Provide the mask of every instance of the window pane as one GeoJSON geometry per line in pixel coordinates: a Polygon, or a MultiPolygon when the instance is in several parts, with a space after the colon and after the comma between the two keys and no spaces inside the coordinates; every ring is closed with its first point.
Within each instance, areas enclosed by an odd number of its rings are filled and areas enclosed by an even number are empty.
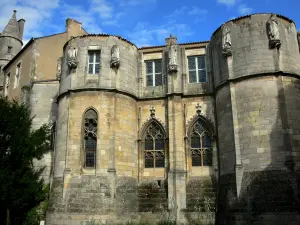
{"type": "Polygon", "coordinates": [[[164,148],[164,140],[162,139],[156,139],[155,142],[155,150],[163,150],[164,148]]]}
{"type": "Polygon", "coordinates": [[[203,166],[212,166],[212,152],[210,150],[206,150],[203,154],[203,166]]]}
{"type": "Polygon", "coordinates": [[[153,168],[154,166],[154,160],[153,156],[149,155],[151,154],[146,154],[148,155],[145,155],[145,168],[153,168]]]}
{"type": "Polygon", "coordinates": [[[145,140],[145,150],[153,150],[154,148],[153,144],[153,140],[145,140]]]}
{"type": "Polygon", "coordinates": [[[192,154],[192,166],[201,166],[201,159],[200,155],[196,154],[194,154],[196,155],[192,154]]]}
{"type": "Polygon", "coordinates": [[[198,70],[199,79],[198,77],[199,81],[200,82],[207,82],[206,75],[206,70],[198,70]]]}
{"type": "Polygon", "coordinates": [[[151,75],[147,75],[146,78],[146,86],[153,86],[153,76],[151,75]]]}
{"type": "Polygon", "coordinates": [[[88,67],[89,74],[93,74],[93,64],[89,64],[89,69],[88,67]]]}
{"type": "Polygon", "coordinates": [[[95,165],[95,152],[86,152],[86,157],[85,161],[86,163],[86,167],[94,167],[95,165]]]}
{"type": "Polygon", "coordinates": [[[152,74],[153,72],[153,70],[152,61],[148,61],[150,62],[146,62],[146,73],[148,74],[152,74]]]}
{"type": "Polygon", "coordinates": [[[156,152],[155,165],[155,167],[159,168],[164,167],[164,157],[163,153],[159,152],[156,152]]]}
{"type": "Polygon", "coordinates": [[[198,59],[197,58],[198,62],[198,69],[204,69],[205,67],[205,56],[201,56],[197,57],[198,59]]]}
{"type": "Polygon", "coordinates": [[[96,53],[96,63],[99,63],[100,61],[100,52],[96,52],[95,55],[96,53]]]}
{"type": "Polygon", "coordinates": [[[85,144],[85,149],[88,150],[96,150],[96,146],[97,142],[95,137],[86,137],[85,144]]]}
{"type": "Polygon", "coordinates": [[[189,70],[197,69],[196,68],[195,57],[188,57],[188,66],[189,70]]]}
{"type": "Polygon", "coordinates": [[[155,86],[161,86],[162,84],[162,74],[155,74],[155,86]]]}
{"type": "Polygon", "coordinates": [[[202,144],[203,146],[201,147],[206,148],[211,148],[212,144],[211,142],[211,138],[206,132],[205,134],[202,138],[202,144]]]}
{"type": "Polygon", "coordinates": [[[189,83],[196,83],[197,82],[196,75],[196,71],[189,71],[189,83]]]}
{"type": "Polygon", "coordinates": [[[95,74],[99,74],[100,70],[100,64],[95,64],[95,74]]]}
{"type": "Polygon", "coordinates": [[[153,62],[155,62],[155,73],[161,73],[162,71],[162,64],[161,60],[157,60],[153,62]]]}
{"type": "Polygon", "coordinates": [[[93,59],[94,55],[91,51],[89,54],[89,63],[93,63],[93,59]]]}
{"type": "Polygon", "coordinates": [[[191,148],[200,148],[200,137],[198,136],[199,137],[195,136],[197,137],[191,137],[191,148]]]}

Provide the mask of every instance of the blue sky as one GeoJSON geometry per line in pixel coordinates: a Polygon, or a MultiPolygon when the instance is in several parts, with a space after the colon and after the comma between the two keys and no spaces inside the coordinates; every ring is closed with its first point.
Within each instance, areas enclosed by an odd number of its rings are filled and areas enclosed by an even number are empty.
{"type": "Polygon", "coordinates": [[[0,0],[0,30],[2,30],[10,18],[14,9],[18,9],[17,18],[25,18],[25,43],[32,37],[37,37],[65,31],[65,18],[71,18],[82,22],[84,28],[90,33],[105,33],[119,35],[131,41],[140,47],[152,45],[164,45],[166,37],[170,35],[177,36],[179,43],[202,41],[209,40],[212,33],[216,29],[223,23],[229,20],[246,14],[264,12],[272,12],[284,15],[291,19],[300,27],[300,0],[186,0],[88,0],[0,0]]]}

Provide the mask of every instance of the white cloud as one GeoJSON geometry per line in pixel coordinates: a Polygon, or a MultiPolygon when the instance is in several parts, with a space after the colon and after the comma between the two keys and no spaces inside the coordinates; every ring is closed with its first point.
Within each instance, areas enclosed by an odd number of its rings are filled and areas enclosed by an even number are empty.
{"type": "Polygon", "coordinates": [[[249,7],[248,7],[244,4],[243,4],[239,6],[238,10],[239,14],[244,15],[252,13],[253,9],[249,7]]]}
{"type": "Polygon", "coordinates": [[[15,8],[17,11],[17,19],[24,18],[26,22],[25,21],[24,35],[25,39],[30,39],[28,38],[42,36],[42,32],[40,31],[41,27],[42,29],[41,24],[45,25],[43,27],[47,26],[52,18],[54,10],[59,6],[59,0],[50,0],[52,1],[44,0],[2,0],[0,4],[0,30],[2,31],[8,22],[12,15],[15,8]]]}
{"type": "Polygon", "coordinates": [[[144,23],[140,22],[136,26],[132,32],[128,35],[129,39],[139,47],[153,45],[153,43],[161,43],[161,45],[163,45],[166,37],[167,38],[171,33],[173,36],[180,36],[181,40],[184,41],[184,38],[193,34],[192,30],[188,25],[179,23],[177,24],[166,24],[158,26],[151,27],[148,23],[144,23]]]}
{"type": "Polygon", "coordinates": [[[227,6],[232,6],[236,4],[237,0],[217,0],[218,3],[223,4],[227,6]]]}
{"type": "Polygon", "coordinates": [[[105,0],[91,0],[91,5],[90,11],[94,13],[97,13],[100,18],[103,19],[108,19],[112,18],[114,11],[114,10],[111,4],[110,4],[105,0]]]}
{"type": "Polygon", "coordinates": [[[156,3],[156,0],[120,0],[120,6],[135,6],[139,5],[143,3],[143,4],[147,3],[146,4],[156,3]]]}
{"type": "Polygon", "coordinates": [[[188,11],[188,14],[191,15],[203,16],[207,14],[209,12],[205,9],[199,9],[198,7],[194,7],[189,10],[191,11],[188,11]]]}

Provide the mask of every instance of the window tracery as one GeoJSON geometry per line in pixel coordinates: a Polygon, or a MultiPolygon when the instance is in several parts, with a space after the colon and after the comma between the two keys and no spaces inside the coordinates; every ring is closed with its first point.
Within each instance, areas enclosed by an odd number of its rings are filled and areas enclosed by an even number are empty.
{"type": "Polygon", "coordinates": [[[97,125],[98,121],[97,114],[94,110],[90,109],[85,113],[84,120],[84,140],[85,160],[85,167],[95,167],[96,158],[97,140],[97,125]]]}
{"type": "Polygon", "coordinates": [[[192,166],[212,166],[212,139],[210,134],[205,128],[202,123],[200,119],[198,119],[193,126],[190,138],[190,147],[192,162],[192,166]]]}
{"type": "Polygon", "coordinates": [[[160,168],[164,167],[165,161],[165,139],[163,130],[162,130],[156,122],[152,122],[148,127],[146,131],[146,134],[144,138],[144,158],[145,168],[160,168]]]}

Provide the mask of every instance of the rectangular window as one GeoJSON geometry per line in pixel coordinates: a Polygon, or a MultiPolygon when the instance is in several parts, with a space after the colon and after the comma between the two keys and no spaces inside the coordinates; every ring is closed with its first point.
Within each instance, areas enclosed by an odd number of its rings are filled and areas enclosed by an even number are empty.
{"type": "Polygon", "coordinates": [[[98,49],[97,51],[93,50],[94,51],[88,51],[88,74],[99,74],[100,70],[100,52],[98,49]]]}
{"type": "Polygon", "coordinates": [[[161,86],[162,84],[162,60],[152,60],[150,61],[145,61],[146,65],[146,86],[161,86]]]}
{"type": "Polygon", "coordinates": [[[14,84],[14,88],[15,88],[19,85],[20,75],[21,63],[20,63],[18,64],[17,64],[15,77],[14,84]]]}
{"type": "Polygon", "coordinates": [[[8,90],[10,82],[10,74],[9,72],[6,76],[5,87],[4,91],[4,95],[7,96],[8,94],[8,90]]]}
{"type": "Polygon", "coordinates": [[[206,70],[205,63],[205,55],[202,55],[198,56],[189,56],[188,59],[189,80],[189,83],[198,83],[207,82],[206,70]]]}

